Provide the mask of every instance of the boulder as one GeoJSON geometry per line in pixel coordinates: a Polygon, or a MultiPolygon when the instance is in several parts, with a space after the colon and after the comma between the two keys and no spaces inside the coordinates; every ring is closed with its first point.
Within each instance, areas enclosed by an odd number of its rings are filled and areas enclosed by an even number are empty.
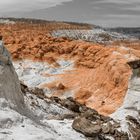
{"type": "Polygon", "coordinates": [[[77,103],[68,99],[62,99],[59,103],[63,106],[74,112],[80,113],[79,112],[79,106],[80,108],[79,104],[75,104],[77,103]]]}
{"type": "Polygon", "coordinates": [[[96,137],[100,134],[101,130],[102,129],[100,125],[96,124],[94,124],[89,120],[85,118],[79,117],[80,118],[76,118],[73,123],[72,125],[73,129],[74,129],[79,132],[83,133],[85,136],[90,137],[96,137]]]}

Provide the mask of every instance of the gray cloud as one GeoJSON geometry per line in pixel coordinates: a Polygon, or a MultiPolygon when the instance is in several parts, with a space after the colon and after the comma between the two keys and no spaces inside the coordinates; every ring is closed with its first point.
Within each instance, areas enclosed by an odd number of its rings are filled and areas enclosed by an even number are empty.
{"type": "Polygon", "coordinates": [[[25,1],[17,0],[6,0],[1,2],[0,3],[0,16],[3,15],[21,17],[40,18],[44,19],[68,21],[89,22],[95,24],[106,26],[140,26],[140,1],[138,0],[23,0],[25,1]]]}
{"type": "Polygon", "coordinates": [[[52,7],[54,7],[54,6],[62,4],[63,2],[67,2],[72,0],[1,0],[0,3],[0,11],[4,13],[4,12],[6,13],[7,11],[11,12],[16,11],[14,12],[29,11],[40,9],[52,7]]]}

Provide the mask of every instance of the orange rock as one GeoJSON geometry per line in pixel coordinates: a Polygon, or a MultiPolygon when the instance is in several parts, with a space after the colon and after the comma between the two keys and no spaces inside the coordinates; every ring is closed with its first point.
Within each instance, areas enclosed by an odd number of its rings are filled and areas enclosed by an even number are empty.
{"type": "Polygon", "coordinates": [[[64,90],[65,88],[65,86],[61,83],[60,82],[57,86],[57,90],[64,90]]]}

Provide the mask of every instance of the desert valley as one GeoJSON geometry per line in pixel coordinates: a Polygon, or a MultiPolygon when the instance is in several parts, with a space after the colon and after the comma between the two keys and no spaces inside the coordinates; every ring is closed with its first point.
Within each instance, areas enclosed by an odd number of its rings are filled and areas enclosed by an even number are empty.
{"type": "Polygon", "coordinates": [[[71,22],[62,22],[32,19],[0,18],[0,25],[0,98],[0,140],[87,140],[140,140],[140,28],[105,28],[91,24],[71,22]]]}

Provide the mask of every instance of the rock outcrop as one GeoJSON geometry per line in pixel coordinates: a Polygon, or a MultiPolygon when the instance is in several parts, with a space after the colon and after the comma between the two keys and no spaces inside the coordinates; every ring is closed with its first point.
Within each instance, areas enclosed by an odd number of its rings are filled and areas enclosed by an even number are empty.
{"type": "MultiPolygon", "coordinates": [[[[71,119],[73,120],[72,127],[74,129],[78,132],[82,133],[83,134],[90,139],[96,140],[94,139],[108,140],[108,138],[115,139],[115,140],[118,139],[129,140],[128,133],[121,131],[118,130],[121,129],[120,124],[119,122],[115,121],[110,117],[106,117],[100,114],[95,110],[87,107],[75,101],[74,99],[70,98],[65,99],[61,99],[57,97],[53,97],[49,98],[48,97],[44,95],[43,100],[44,98],[46,102],[48,101],[55,104],[60,105],[65,108],[71,111],[67,114],[63,114],[62,112],[59,116],[52,116],[53,118],[62,119],[71,119]]],[[[41,90],[36,88],[35,90],[29,91],[27,93],[29,92],[38,97],[41,98],[43,94],[41,90]]],[[[27,90],[28,88],[24,85],[22,85],[24,90],[27,90]]]]}
{"type": "Polygon", "coordinates": [[[129,134],[129,139],[138,140],[140,139],[140,81],[139,83],[140,79],[140,60],[134,60],[136,61],[131,61],[127,63],[132,67],[133,71],[132,75],[129,81],[128,91],[127,92],[124,101],[122,105],[117,111],[110,116],[121,123],[120,124],[120,125],[122,129],[123,130],[129,134]]]}
{"type": "Polygon", "coordinates": [[[18,77],[13,66],[10,55],[6,48],[4,46],[2,40],[0,40],[0,98],[4,98],[9,101],[9,105],[10,103],[10,102],[15,105],[15,109],[21,110],[19,109],[23,108],[24,104],[24,98],[22,92],[21,93],[20,83],[18,79],[18,77]]]}

